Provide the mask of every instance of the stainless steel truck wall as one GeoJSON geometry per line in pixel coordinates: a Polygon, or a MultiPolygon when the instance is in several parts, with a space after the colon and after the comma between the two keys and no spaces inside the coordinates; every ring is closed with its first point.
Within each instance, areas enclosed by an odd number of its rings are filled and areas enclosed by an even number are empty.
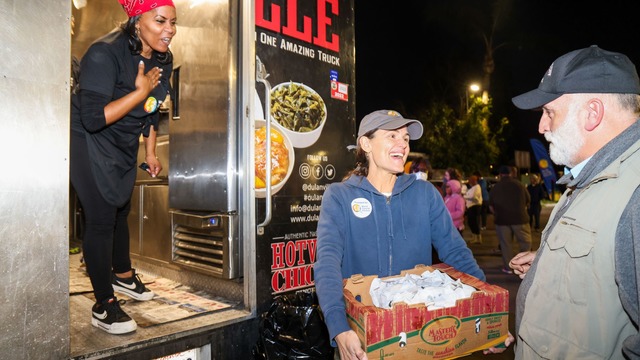
{"type": "Polygon", "coordinates": [[[240,45],[238,37],[238,3],[234,0],[202,3],[192,10],[179,10],[178,15],[182,26],[171,47],[174,59],[172,107],[169,130],[170,143],[169,206],[172,210],[172,261],[183,268],[227,279],[239,277],[242,264],[238,231],[240,156],[239,149],[248,148],[252,145],[243,141],[242,130],[238,97],[238,53],[240,45]]]}
{"type": "Polygon", "coordinates": [[[0,140],[2,171],[0,178],[0,280],[2,287],[0,294],[0,353],[2,358],[21,359],[62,359],[67,356],[69,347],[68,273],[69,217],[69,134],[70,28],[71,0],[26,1],[0,0],[1,33],[0,102],[2,113],[0,140]]]}
{"type": "Polygon", "coordinates": [[[237,187],[238,163],[237,149],[240,139],[238,131],[238,64],[238,24],[237,3],[233,0],[199,4],[193,11],[178,11],[180,28],[171,48],[174,55],[174,75],[172,83],[175,91],[173,100],[173,116],[170,125],[170,155],[171,171],[169,175],[170,196],[168,205],[174,209],[229,213],[238,211],[237,187]]]}

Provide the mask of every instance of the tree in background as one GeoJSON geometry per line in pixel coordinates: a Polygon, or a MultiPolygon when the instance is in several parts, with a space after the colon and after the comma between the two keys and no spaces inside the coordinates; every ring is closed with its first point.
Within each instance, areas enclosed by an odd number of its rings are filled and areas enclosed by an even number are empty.
{"type": "Polygon", "coordinates": [[[503,133],[509,124],[508,118],[502,118],[497,125],[493,125],[491,130],[488,123],[491,113],[492,100],[489,96],[485,104],[480,96],[472,96],[468,111],[458,114],[444,102],[431,102],[426,109],[416,115],[423,123],[426,133],[416,142],[415,149],[427,153],[433,168],[443,168],[454,167],[460,170],[465,174],[471,174],[475,169],[485,173],[490,165],[499,160],[500,147],[505,141],[503,133]]]}

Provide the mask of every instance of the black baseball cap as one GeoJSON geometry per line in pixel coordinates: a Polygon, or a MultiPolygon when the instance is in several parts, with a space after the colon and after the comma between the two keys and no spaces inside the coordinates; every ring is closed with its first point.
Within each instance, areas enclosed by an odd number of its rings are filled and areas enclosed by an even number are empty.
{"type": "Polygon", "coordinates": [[[572,51],[556,59],[545,73],[537,89],[528,92],[512,98],[514,105],[521,109],[534,109],[539,108],[565,94],[580,93],[615,93],[640,94],[640,83],[635,66],[626,55],[601,49],[596,44],[589,47],[572,51]]]}
{"type": "Polygon", "coordinates": [[[412,119],[405,119],[399,112],[392,110],[377,110],[365,116],[360,123],[358,134],[358,138],[368,133],[373,130],[381,129],[388,130],[394,130],[406,126],[410,139],[413,140],[419,139],[423,133],[423,127],[420,121],[412,119]]]}

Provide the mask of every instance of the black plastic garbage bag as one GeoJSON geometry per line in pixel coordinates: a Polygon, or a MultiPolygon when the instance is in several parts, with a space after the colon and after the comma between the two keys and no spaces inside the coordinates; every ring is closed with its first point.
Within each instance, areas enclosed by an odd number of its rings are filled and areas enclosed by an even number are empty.
{"type": "Polygon", "coordinates": [[[311,290],[303,290],[295,293],[282,295],[275,297],[270,309],[261,315],[259,327],[259,339],[253,350],[254,360],[306,359],[332,360],[334,355],[334,349],[330,344],[329,335],[320,309],[315,291],[311,290]]]}

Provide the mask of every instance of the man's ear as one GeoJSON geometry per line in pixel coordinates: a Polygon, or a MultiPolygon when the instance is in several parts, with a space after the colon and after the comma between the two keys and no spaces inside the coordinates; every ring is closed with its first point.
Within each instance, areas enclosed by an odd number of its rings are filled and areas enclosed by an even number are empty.
{"type": "Polygon", "coordinates": [[[585,124],[585,130],[592,131],[597,128],[600,124],[604,116],[605,107],[602,101],[597,98],[593,98],[588,101],[588,113],[587,118],[585,124]]]}

